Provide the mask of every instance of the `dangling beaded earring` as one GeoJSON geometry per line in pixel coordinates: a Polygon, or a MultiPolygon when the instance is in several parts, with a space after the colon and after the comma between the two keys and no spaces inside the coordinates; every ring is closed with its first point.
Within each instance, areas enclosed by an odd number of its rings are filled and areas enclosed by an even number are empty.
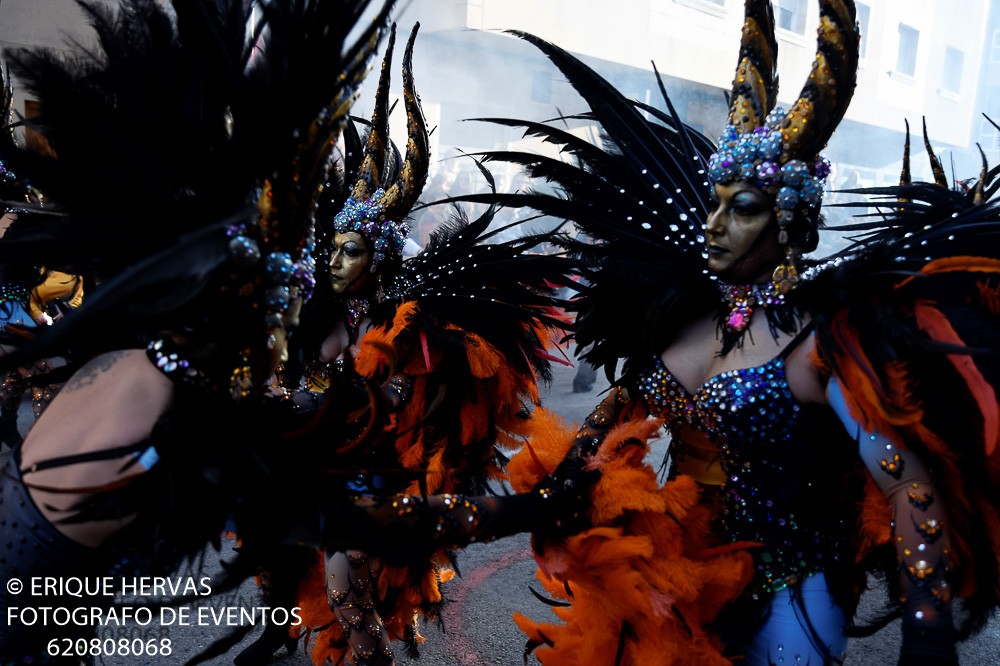
{"type": "Polygon", "coordinates": [[[772,281],[775,293],[781,296],[785,296],[797,286],[799,282],[799,273],[797,265],[797,251],[793,247],[785,245],[785,258],[784,262],[778,265],[772,273],[772,281]]]}
{"type": "Polygon", "coordinates": [[[376,276],[376,283],[375,298],[376,302],[380,304],[384,302],[389,298],[383,283],[383,276],[380,271],[376,276]]]}

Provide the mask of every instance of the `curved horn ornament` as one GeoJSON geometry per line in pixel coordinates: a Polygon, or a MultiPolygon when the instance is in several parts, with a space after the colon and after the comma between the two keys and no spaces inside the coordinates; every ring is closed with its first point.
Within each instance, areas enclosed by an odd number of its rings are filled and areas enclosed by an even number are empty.
{"type": "Polygon", "coordinates": [[[819,0],[820,14],[816,56],[811,73],[797,100],[787,113],[778,107],[770,111],[763,124],[754,125],[758,109],[768,108],[769,95],[776,92],[776,77],[773,91],[765,85],[766,79],[752,77],[762,71],[748,55],[756,54],[758,65],[767,62],[760,44],[773,44],[773,20],[761,24],[761,17],[770,15],[769,3],[746,0],[747,16],[729,121],[720,138],[717,152],[710,158],[708,173],[711,184],[725,184],[737,181],[749,182],[773,197],[779,226],[779,243],[788,244],[787,230],[799,205],[817,209],[822,200],[823,182],[830,172],[829,162],[819,153],[843,117],[854,91],[858,58],[859,33],[855,20],[855,7],[852,0],[819,0]]]}
{"type": "Polygon", "coordinates": [[[770,2],[766,0],[747,0],[745,7],[745,20],[741,35],[740,58],[732,86],[730,109],[728,123],[736,128],[738,133],[748,133],[761,126],[776,102],[778,86],[777,61],[778,46],[774,34],[774,20],[770,2]]]}
{"type": "Polygon", "coordinates": [[[388,132],[388,105],[389,71],[395,32],[394,24],[389,48],[384,58],[371,128],[365,149],[366,153],[352,194],[334,219],[334,227],[337,232],[355,231],[363,235],[373,252],[372,271],[389,255],[400,256],[410,229],[405,218],[422,191],[429,167],[428,133],[419,100],[414,87],[412,71],[412,50],[419,27],[418,22],[412,30],[405,49],[403,61],[403,81],[404,103],[407,115],[408,139],[404,162],[395,181],[390,185],[382,182],[386,179],[384,169],[390,143],[388,132]]]}

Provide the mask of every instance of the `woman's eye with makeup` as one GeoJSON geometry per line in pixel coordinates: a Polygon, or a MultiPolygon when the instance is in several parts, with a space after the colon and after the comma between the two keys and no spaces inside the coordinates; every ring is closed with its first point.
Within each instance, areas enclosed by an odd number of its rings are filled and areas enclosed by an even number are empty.
{"type": "Polygon", "coordinates": [[[753,197],[737,197],[733,202],[731,208],[734,214],[746,217],[754,216],[758,215],[764,211],[763,205],[753,197]]]}

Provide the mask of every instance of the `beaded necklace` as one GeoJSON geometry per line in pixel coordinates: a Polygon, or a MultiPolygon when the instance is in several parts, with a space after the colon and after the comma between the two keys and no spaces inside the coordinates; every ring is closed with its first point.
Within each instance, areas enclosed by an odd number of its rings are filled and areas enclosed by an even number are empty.
{"type": "Polygon", "coordinates": [[[785,294],[772,282],[748,285],[733,285],[718,281],[718,285],[722,296],[722,307],[717,316],[723,342],[723,355],[735,347],[742,347],[752,316],[757,309],[763,310],[768,322],[770,333],[777,339],[779,331],[789,334],[796,332],[800,328],[801,318],[797,310],[786,301],[785,294]]]}
{"type": "Polygon", "coordinates": [[[370,307],[370,302],[368,298],[349,299],[346,299],[346,313],[345,320],[348,336],[349,344],[353,345],[357,343],[359,336],[359,330],[362,319],[368,314],[370,307]]]}

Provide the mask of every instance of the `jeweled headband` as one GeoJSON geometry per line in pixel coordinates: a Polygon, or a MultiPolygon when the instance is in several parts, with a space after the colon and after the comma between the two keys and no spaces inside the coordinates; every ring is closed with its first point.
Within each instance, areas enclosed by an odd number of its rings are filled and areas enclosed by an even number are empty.
{"type": "Polygon", "coordinates": [[[794,218],[795,209],[802,204],[814,209],[821,204],[824,181],[830,172],[829,162],[820,153],[844,115],[854,91],[858,58],[859,34],[855,19],[855,7],[852,0],[821,0],[816,56],[811,73],[797,100],[787,112],[775,106],[777,95],[776,43],[772,9],[768,0],[746,0],[739,64],[733,84],[728,122],[720,138],[717,152],[711,158],[707,170],[712,184],[726,184],[738,181],[751,183],[773,196],[779,228],[779,243],[789,243],[787,228],[794,218]]]}
{"type": "Polygon", "coordinates": [[[794,158],[782,163],[783,141],[781,124],[787,114],[779,108],[771,111],[764,125],[747,134],[740,134],[734,125],[726,125],[720,138],[717,152],[711,156],[708,168],[709,179],[714,184],[724,184],[737,181],[748,182],[773,195],[779,224],[779,243],[788,243],[786,226],[792,221],[795,209],[801,204],[817,209],[822,201],[825,180],[830,172],[830,162],[823,156],[818,154],[810,164],[794,158]]]}
{"type": "Polygon", "coordinates": [[[339,234],[351,231],[361,233],[374,251],[373,258],[373,266],[383,260],[387,254],[401,255],[409,230],[409,225],[404,221],[398,221],[381,217],[385,206],[379,202],[386,194],[385,189],[379,188],[368,199],[356,200],[353,195],[348,198],[342,210],[334,217],[334,228],[339,234]]]}

